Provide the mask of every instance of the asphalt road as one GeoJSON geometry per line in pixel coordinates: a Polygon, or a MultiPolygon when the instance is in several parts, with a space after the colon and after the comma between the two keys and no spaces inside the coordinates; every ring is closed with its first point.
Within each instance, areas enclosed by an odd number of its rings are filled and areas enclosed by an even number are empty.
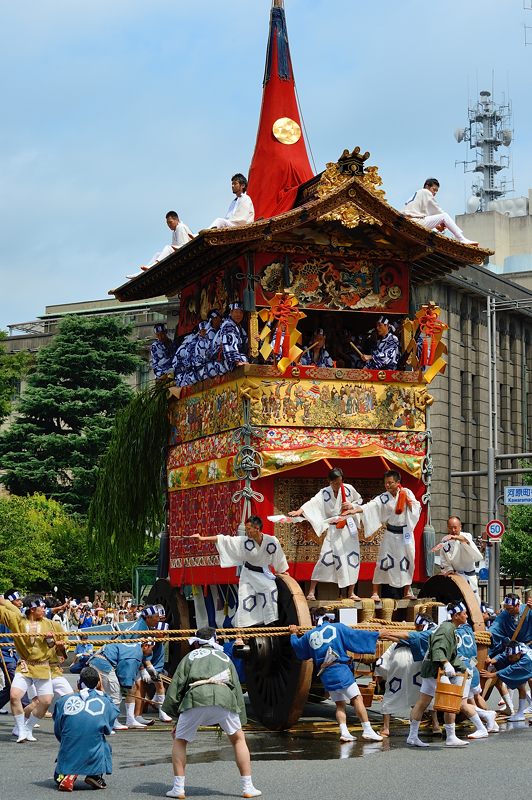
{"type": "MultiPolygon", "coordinates": [[[[384,744],[363,743],[360,738],[360,727],[350,719],[350,727],[359,738],[354,745],[339,744],[331,701],[307,706],[304,716],[291,732],[280,734],[266,733],[251,722],[247,736],[252,755],[254,784],[271,800],[349,799],[378,800],[385,798],[416,800],[450,800],[456,798],[510,797],[514,800],[530,800],[532,784],[532,727],[525,723],[502,725],[500,733],[458,750],[445,749],[441,739],[434,737],[431,749],[421,750],[405,746],[407,726],[398,723],[384,744]]],[[[148,730],[119,732],[112,737],[114,773],[107,780],[106,800],[122,800],[127,796],[141,800],[163,797],[172,783],[170,754],[172,741],[169,727],[162,724],[148,730]]],[[[0,716],[0,800],[47,800],[58,794],[52,779],[57,746],[50,720],[44,720],[40,730],[34,732],[39,742],[17,745],[11,734],[12,720],[11,716],[0,716]]],[[[203,731],[189,749],[186,791],[187,797],[202,800],[240,797],[240,782],[227,739],[212,731],[203,731]]],[[[91,790],[78,778],[77,794],[91,790]]],[[[378,728],[379,716],[372,714],[373,721],[378,728]]],[[[422,731],[422,736],[428,741],[432,738],[422,731]]]]}

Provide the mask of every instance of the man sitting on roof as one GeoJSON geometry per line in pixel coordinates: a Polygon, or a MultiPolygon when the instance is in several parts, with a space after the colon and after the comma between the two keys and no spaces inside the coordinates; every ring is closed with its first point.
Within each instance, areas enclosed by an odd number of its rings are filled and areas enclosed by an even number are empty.
{"type": "Polygon", "coordinates": [[[435,178],[429,178],[425,181],[423,189],[417,190],[412,197],[406,204],[401,213],[417,222],[426,228],[443,232],[446,228],[460,243],[478,246],[478,242],[472,241],[466,238],[463,232],[450,216],[438,205],[434,199],[440,187],[439,181],[435,178]]]}
{"type": "Polygon", "coordinates": [[[170,245],[166,245],[160,252],[155,253],[149,263],[140,267],[141,272],[131,275],[125,276],[129,279],[136,277],[149,269],[170,255],[193,239],[194,237],[190,229],[184,222],[180,221],[179,217],[176,211],[169,211],[166,215],[166,223],[172,232],[172,241],[170,245]]]}
{"type": "Polygon", "coordinates": [[[236,173],[231,180],[232,190],[235,195],[235,198],[230,205],[227,213],[224,218],[217,218],[210,224],[209,228],[227,228],[236,227],[254,222],[255,216],[254,208],[251,198],[246,194],[247,186],[247,179],[242,173],[236,173]]]}

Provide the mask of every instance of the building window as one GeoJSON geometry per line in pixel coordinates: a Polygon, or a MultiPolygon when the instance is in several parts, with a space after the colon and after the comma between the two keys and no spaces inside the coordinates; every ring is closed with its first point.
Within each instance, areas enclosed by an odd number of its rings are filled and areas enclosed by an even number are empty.
{"type": "Polygon", "coordinates": [[[150,371],[150,367],[148,363],[144,363],[137,369],[137,389],[142,390],[148,387],[149,381],[150,371]]]}
{"type": "Polygon", "coordinates": [[[460,399],[461,419],[465,421],[468,416],[468,374],[464,371],[460,371],[460,399]]]}

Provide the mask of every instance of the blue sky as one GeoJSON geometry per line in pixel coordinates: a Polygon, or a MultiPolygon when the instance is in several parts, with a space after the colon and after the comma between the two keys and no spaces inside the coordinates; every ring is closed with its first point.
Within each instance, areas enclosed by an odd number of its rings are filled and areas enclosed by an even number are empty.
{"type": "MultiPolygon", "coordinates": [[[[224,212],[231,199],[229,177],[248,168],[254,145],[260,105],[270,0],[30,0],[24,4],[0,0],[0,97],[2,113],[0,133],[0,327],[36,318],[47,304],[102,298],[170,239],[163,216],[172,207],[196,231],[224,212]]],[[[285,0],[287,21],[299,98],[317,169],[358,144],[372,153],[369,163],[378,164],[390,203],[400,206],[429,173],[441,178],[440,203],[453,214],[463,212],[471,178],[454,164],[469,155],[453,138],[454,128],[466,125],[468,100],[494,84],[496,101],[512,98],[515,134],[512,152],[516,194],[526,194],[532,183],[531,67],[532,46],[524,47],[524,24],[532,25],[531,0],[372,0],[285,0]]]]}

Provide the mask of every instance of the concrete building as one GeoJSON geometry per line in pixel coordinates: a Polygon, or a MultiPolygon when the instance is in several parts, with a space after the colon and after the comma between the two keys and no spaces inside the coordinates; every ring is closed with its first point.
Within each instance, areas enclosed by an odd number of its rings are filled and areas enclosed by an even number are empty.
{"type": "MultiPolygon", "coordinates": [[[[498,300],[529,298],[531,307],[497,314],[498,426],[498,448],[501,453],[530,452],[532,448],[532,292],[485,268],[472,266],[446,277],[442,282],[416,288],[414,301],[416,306],[431,299],[442,308],[442,320],[447,323],[448,366],[445,374],[437,377],[429,389],[435,400],[431,410],[431,424],[433,439],[432,522],[438,533],[444,532],[447,517],[452,513],[460,516],[466,529],[480,537],[487,522],[487,477],[451,478],[451,472],[487,469],[488,427],[488,356],[486,299],[489,293],[498,300]]],[[[521,483],[519,475],[507,483],[521,483]]],[[[515,463],[502,463],[503,467],[516,467],[515,463]]],[[[504,506],[499,511],[504,516],[504,506]]]]}
{"type": "Polygon", "coordinates": [[[529,196],[492,201],[489,205],[489,210],[480,212],[460,215],[456,217],[457,224],[463,229],[467,237],[480,242],[482,246],[494,250],[494,255],[489,258],[489,268],[532,291],[532,189],[529,189],[529,196]]]}
{"type": "Polygon", "coordinates": [[[44,314],[29,322],[15,323],[8,325],[9,336],[5,343],[6,350],[10,353],[25,351],[35,353],[48,344],[56,333],[62,317],[73,314],[93,317],[98,316],[119,315],[123,321],[133,326],[132,337],[138,341],[140,354],[143,358],[143,363],[136,373],[128,378],[128,384],[137,389],[143,389],[153,378],[149,363],[149,347],[153,339],[153,326],[156,322],[167,321],[170,329],[176,326],[178,307],[165,297],[158,297],[146,301],[131,303],[122,303],[110,298],[66,304],[61,304],[46,306],[44,314]]]}

